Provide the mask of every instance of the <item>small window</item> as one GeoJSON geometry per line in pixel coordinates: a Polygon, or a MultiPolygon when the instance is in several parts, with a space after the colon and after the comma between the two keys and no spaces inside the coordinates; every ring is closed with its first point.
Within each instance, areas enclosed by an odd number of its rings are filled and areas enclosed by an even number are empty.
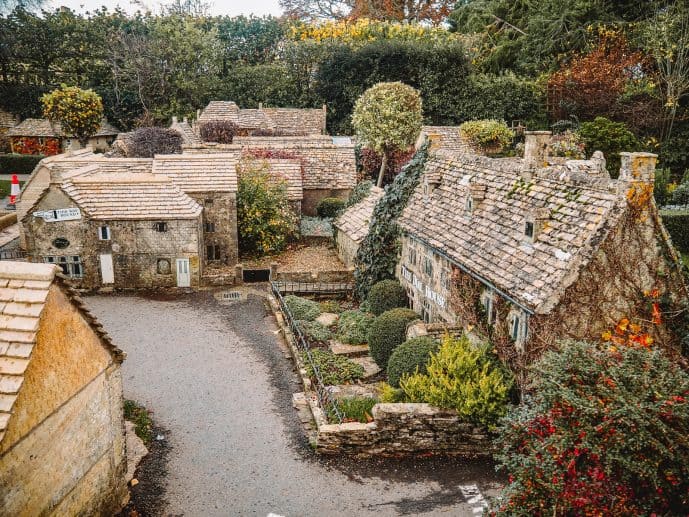
{"type": "Polygon", "coordinates": [[[171,265],[170,260],[166,259],[158,259],[157,262],[157,274],[166,275],[172,274],[171,273],[171,265]]]}
{"type": "Polygon", "coordinates": [[[495,323],[495,316],[494,297],[493,293],[487,290],[484,293],[482,297],[482,305],[485,311],[487,323],[491,325],[495,323]]]}
{"type": "Polygon", "coordinates": [[[410,248],[409,251],[409,261],[410,265],[416,265],[416,250],[412,248],[410,248]]]}
{"type": "Polygon", "coordinates": [[[214,200],[211,198],[206,198],[204,201],[204,205],[207,206],[213,205],[214,200]]]}
{"type": "Polygon", "coordinates": [[[534,235],[534,223],[531,221],[526,221],[525,224],[524,232],[525,236],[529,238],[529,239],[533,239],[534,235]]]}
{"type": "Polygon", "coordinates": [[[430,277],[434,276],[433,275],[433,266],[432,261],[428,256],[424,257],[424,273],[430,277]]]}
{"type": "Polygon", "coordinates": [[[215,227],[215,223],[210,222],[206,222],[205,224],[204,222],[204,232],[209,233],[215,233],[216,229],[215,227]]]}
{"type": "Polygon", "coordinates": [[[154,225],[154,230],[158,232],[167,232],[168,230],[168,223],[166,222],[156,222],[154,225]]]}
{"type": "Polygon", "coordinates": [[[431,307],[430,303],[426,300],[424,300],[422,304],[421,314],[422,320],[423,318],[424,323],[428,324],[431,323],[432,319],[431,307]]]}
{"type": "Polygon", "coordinates": [[[106,241],[111,239],[111,235],[109,226],[101,226],[98,228],[98,232],[99,240],[106,240],[106,241]]]}
{"type": "Polygon", "coordinates": [[[207,245],[206,248],[206,257],[208,261],[221,260],[220,246],[218,245],[207,245]]]}
{"type": "Polygon", "coordinates": [[[70,278],[83,278],[83,267],[80,256],[48,256],[44,258],[44,262],[48,263],[57,264],[62,270],[63,274],[70,278]]]}
{"type": "Polygon", "coordinates": [[[466,199],[465,204],[465,211],[469,214],[471,214],[473,210],[473,200],[472,196],[468,195],[466,199]]]}

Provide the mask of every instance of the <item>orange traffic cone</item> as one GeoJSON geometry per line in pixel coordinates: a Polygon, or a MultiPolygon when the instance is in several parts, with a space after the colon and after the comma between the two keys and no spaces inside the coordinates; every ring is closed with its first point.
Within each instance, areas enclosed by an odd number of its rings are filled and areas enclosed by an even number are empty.
{"type": "Polygon", "coordinates": [[[14,205],[16,201],[16,199],[20,192],[20,187],[18,177],[15,173],[14,175],[13,173],[11,181],[10,202],[9,204],[14,205]]]}

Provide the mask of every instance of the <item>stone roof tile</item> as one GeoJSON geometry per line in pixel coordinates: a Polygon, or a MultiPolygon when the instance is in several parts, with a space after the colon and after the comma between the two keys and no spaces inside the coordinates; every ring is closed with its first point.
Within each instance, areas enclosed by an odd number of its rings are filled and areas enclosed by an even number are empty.
{"type": "Polygon", "coordinates": [[[238,185],[236,168],[241,154],[240,150],[219,154],[190,154],[156,155],[153,161],[152,172],[157,175],[162,175],[171,179],[182,191],[190,193],[215,192],[237,192],[238,185]]]}
{"type": "Polygon", "coordinates": [[[368,233],[369,225],[375,206],[384,194],[384,190],[373,185],[369,194],[361,201],[349,207],[338,216],[333,225],[341,232],[357,243],[360,243],[368,233]]]}

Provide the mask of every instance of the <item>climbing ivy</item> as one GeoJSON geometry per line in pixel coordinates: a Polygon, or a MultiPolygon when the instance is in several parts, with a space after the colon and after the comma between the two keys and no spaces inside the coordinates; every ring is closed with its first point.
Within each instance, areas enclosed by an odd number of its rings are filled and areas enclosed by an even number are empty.
{"type": "Polygon", "coordinates": [[[393,182],[385,189],[385,193],[376,205],[371,220],[368,233],[360,245],[355,261],[355,269],[354,273],[356,294],[359,299],[365,299],[371,287],[379,281],[393,278],[400,244],[399,243],[400,230],[396,223],[397,219],[406,205],[410,197],[420,180],[428,155],[427,143],[423,145],[416,153],[412,159],[395,178],[393,182]]]}

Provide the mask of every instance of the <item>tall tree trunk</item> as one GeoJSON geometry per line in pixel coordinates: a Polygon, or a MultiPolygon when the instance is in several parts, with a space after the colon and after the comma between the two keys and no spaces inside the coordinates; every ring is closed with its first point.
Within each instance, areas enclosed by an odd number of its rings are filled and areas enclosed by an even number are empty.
{"type": "Polygon", "coordinates": [[[388,159],[387,151],[383,151],[381,165],[378,178],[377,185],[378,187],[382,187],[383,179],[386,171],[388,159]]]}

